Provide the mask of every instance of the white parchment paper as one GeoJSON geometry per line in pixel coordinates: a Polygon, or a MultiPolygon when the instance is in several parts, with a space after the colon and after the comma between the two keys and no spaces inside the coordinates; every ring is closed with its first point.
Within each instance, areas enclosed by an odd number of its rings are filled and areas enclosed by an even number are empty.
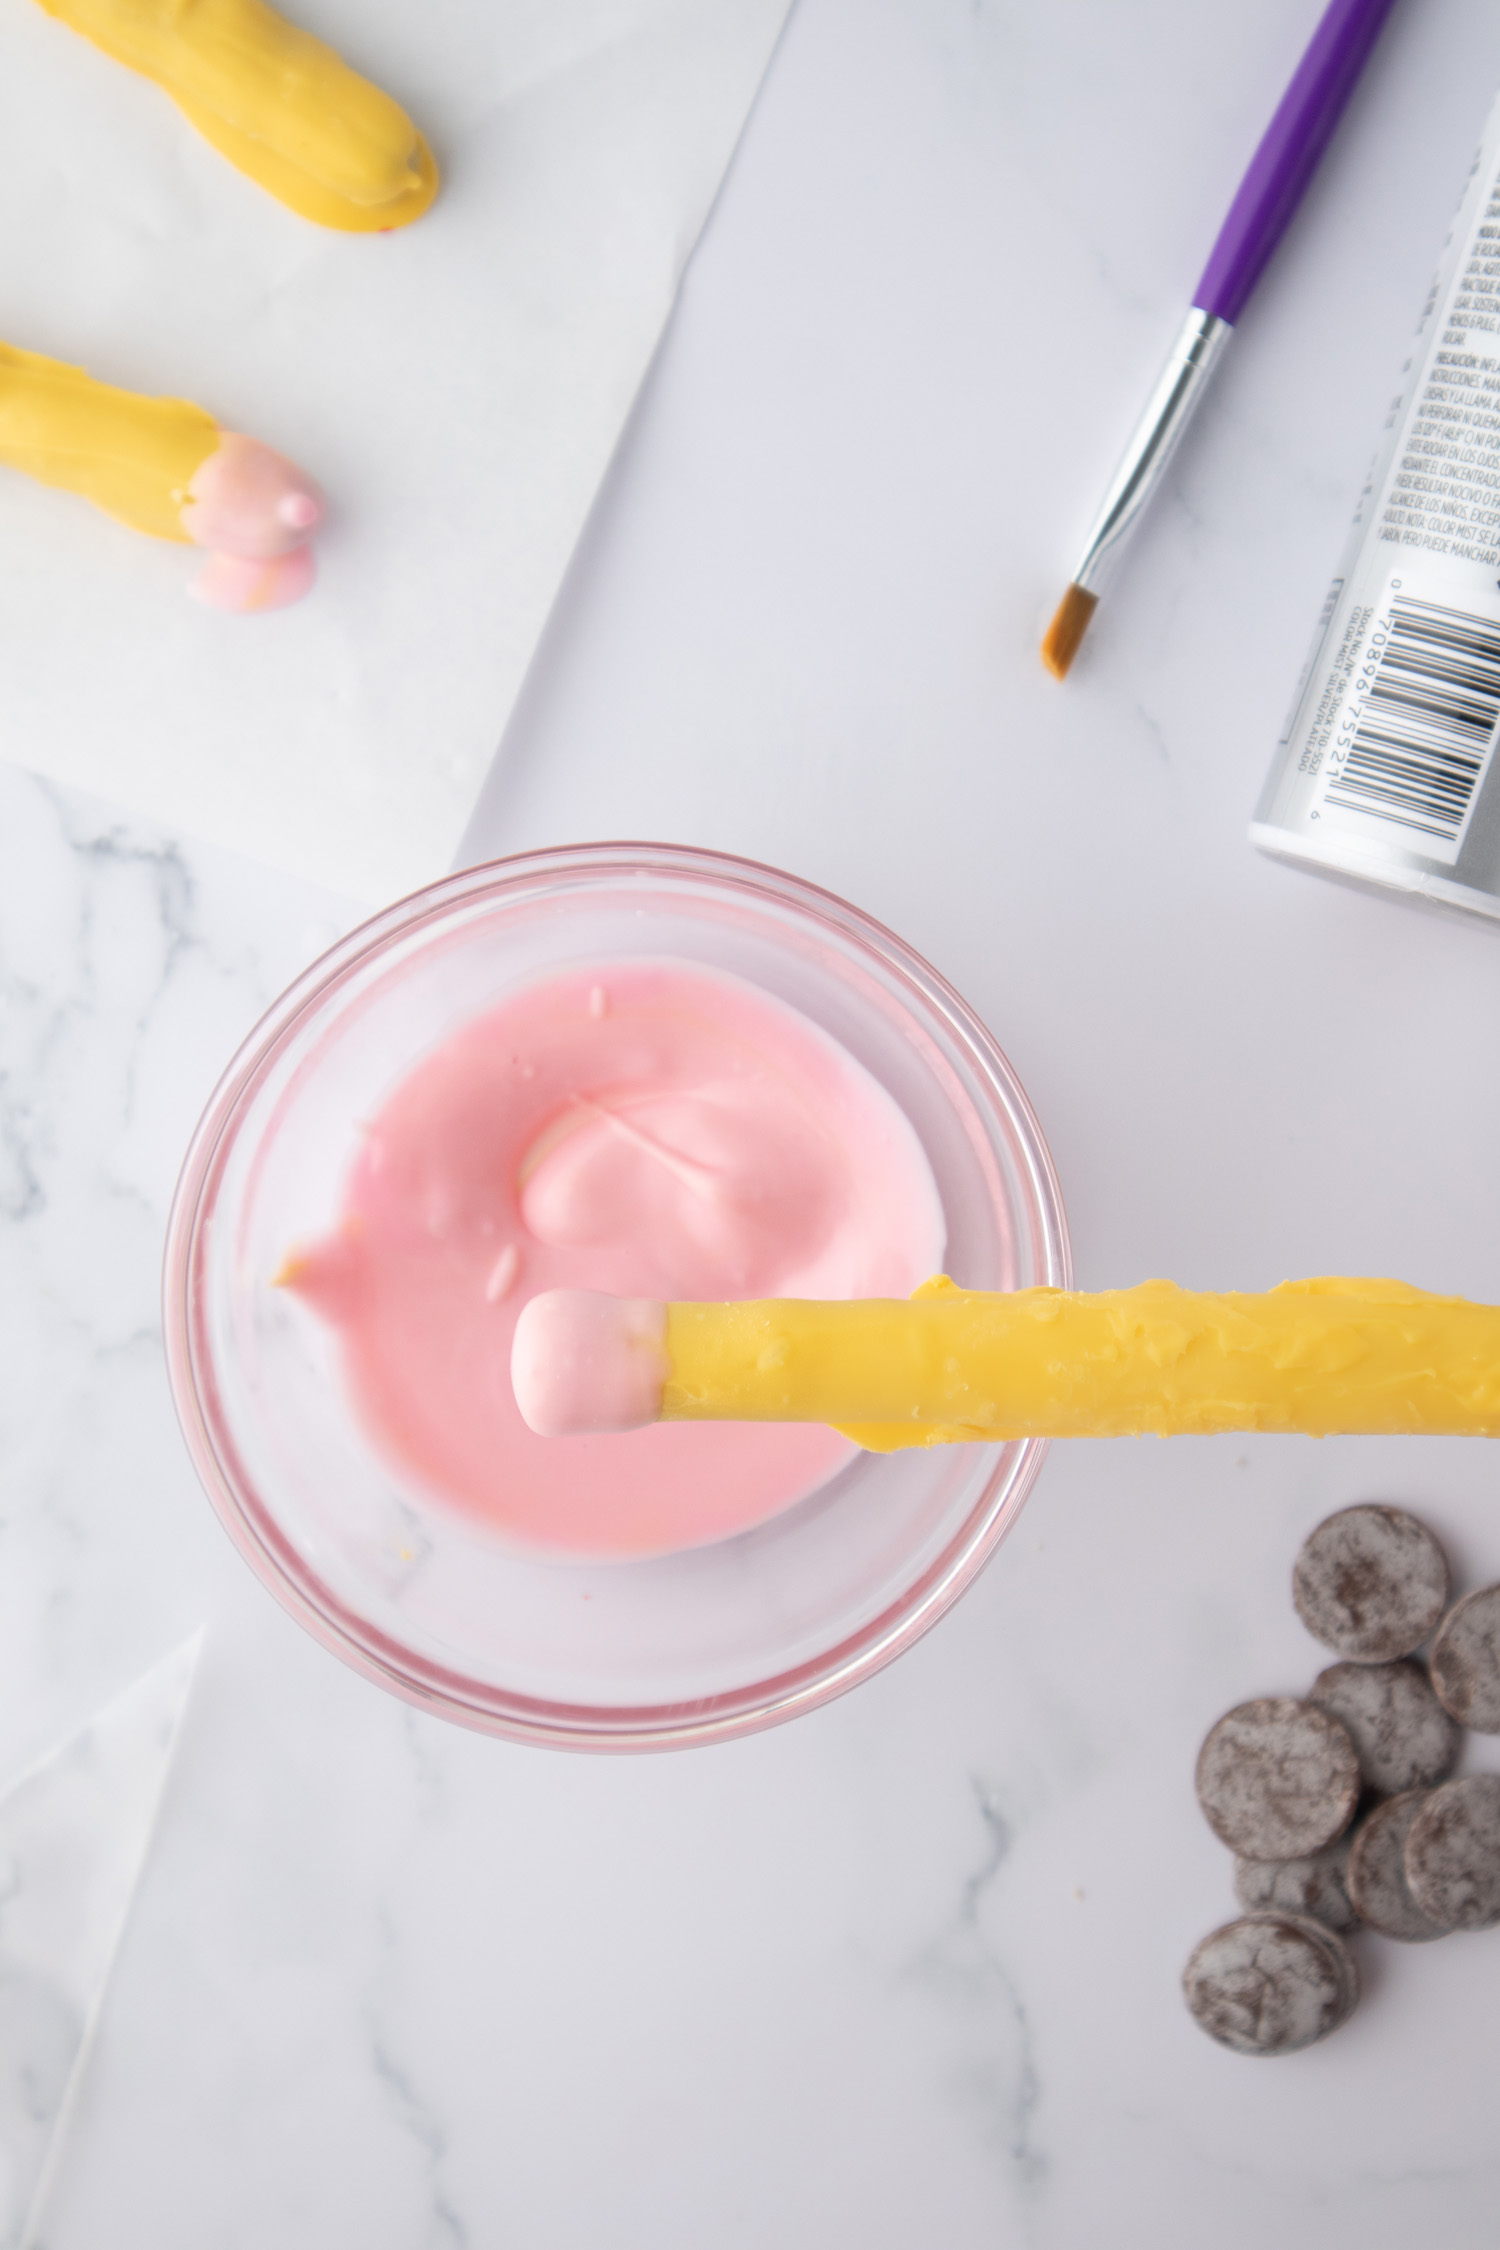
{"type": "Polygon", "coordinates": [[[23,0],[0,0],[0,339],[64,358],[130,388],[193,397],[222,421],[284,450],[321,481],[332,505],[314,595],[293,610],[248,620],[212,614],[185,598],[197,552],[140,538],[79,500],[0,471],[0,753],[368,900],[395,896],[447,867],[788,9],[785,0],[296,0],[286,9],[400,98],[434,145],[446,182],[437,206],[415,226],[388,236],[345,237],[308,225],[257,190],[195,135],[165,96],[23,0]]]}

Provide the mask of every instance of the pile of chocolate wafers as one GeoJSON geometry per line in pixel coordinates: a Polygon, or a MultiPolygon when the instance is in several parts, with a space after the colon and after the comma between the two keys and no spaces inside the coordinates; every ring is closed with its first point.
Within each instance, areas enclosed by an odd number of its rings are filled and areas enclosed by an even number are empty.
{"type": "Polygon", "coordinates": [[[1341,1659],[1320,1673],[1306,1699],[1263,1698],[1240,1705],[1220,1719],[1204,1741],[1197,1765],[1198,1800],[1214,1832],[1236,1853],[1235,1890],[1244,1914],[1201,1941],[1183,1973],[1188,2009],[1210,2036],[1241,2054],[1287,2054],[1310,2045],[1346,2022],[1359,1997],[1360,1978],[1348,1935],[1361,1925],[1415,1943],[1500,1923],[1500,1774],[1451,1779],[1465,1727],[1500,1734],[1500,1585],[1473,1591],[1452,1606],[1448,1560],[1434,1535],[1411,1514],[1390,1506],[1362,1504],[1329,1517],[1307,1538],[1292,1573],[1296,1608],[1311,1633],[1341,1659]],[[1427,1664],[1416,1653],[1432,1637],[1427,1664]]]}

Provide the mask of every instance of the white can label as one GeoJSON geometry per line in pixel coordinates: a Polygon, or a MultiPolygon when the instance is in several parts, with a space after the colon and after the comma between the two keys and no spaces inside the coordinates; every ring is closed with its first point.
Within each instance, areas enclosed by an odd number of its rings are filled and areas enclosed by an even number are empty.
{"type": "MultiPolygon", "coordinates": [[[[1390,867],[1388,879],[1412,889],[1429,866],[1437,889],[1451,891],[1500,738],[1500,108],[1497,104],[1421,322],[1415,349],[1315,641],[1313,657],[1257,815],[1256,841],[1334,866],[1390,867]]],[[[1500,897],[1489,814],[1456,885],[1500,897]]]]}
{"type": "Polygon", "coordinates": [[[1408,568],[1391,573],[1374,598],[1351,608],[1302,770],[1314,769],[1317,779],[1307,818],[1371,840],[1395,841],[1443,865],[1457,862],[1500,731],[1500,577],[1483,589],[1451,586],[1439,572],[1408,568]]]}

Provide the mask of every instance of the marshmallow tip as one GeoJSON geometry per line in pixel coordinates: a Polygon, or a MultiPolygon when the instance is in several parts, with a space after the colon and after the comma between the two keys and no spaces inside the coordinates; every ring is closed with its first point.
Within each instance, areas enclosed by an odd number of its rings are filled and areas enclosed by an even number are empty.
{"type": "Polygon", "coordinates": [[[531,1431],[543,1437],[621,1433],[658,1420],[669,1363],[665,1348],[666,1306],[656,1300],[616,1298],[588,1290],[553,1290],[531,1299],[521,1312],[513,1337],[511,1375],[518,1410],[531,1431]]]}

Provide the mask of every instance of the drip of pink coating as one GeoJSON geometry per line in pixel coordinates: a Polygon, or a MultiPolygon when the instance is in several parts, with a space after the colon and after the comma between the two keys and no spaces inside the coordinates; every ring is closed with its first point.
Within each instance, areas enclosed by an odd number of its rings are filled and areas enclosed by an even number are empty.
{"type": "Polygon", "coordinates": [[[666,1306],[662,1300],[620,1298],[584,1289],[553,1289],[531,1299],[521,1311],[512,1340],[511,1377],[517,1405],[528,1427],[539,1436],[555,1437],[622,1432],[644,1427],[658,1420],[669,1363],[665,1350],[666,1306]]]}
{"type": "Polygon", "coordinates": [[[210,551],[210,559],[191,590],[197,599],[212,607],[240,613],[281,608],[301,598],[314,582],[315,568],[309,542],[324,513],[322,498],[313,482],[296,466],[255,439],[225,431],[215,450],[193,474],[179,520],[190,541],[210,551]]]}
{"type": "Polygon", "coordinates": [[[188,590],[193,598],[206,606],[240,614],[261,612],[289,606],[302,598],[316,579],[316,565],[312,547],[304,547],[262,562],[224,553],[212,553],[188,590]]]}

